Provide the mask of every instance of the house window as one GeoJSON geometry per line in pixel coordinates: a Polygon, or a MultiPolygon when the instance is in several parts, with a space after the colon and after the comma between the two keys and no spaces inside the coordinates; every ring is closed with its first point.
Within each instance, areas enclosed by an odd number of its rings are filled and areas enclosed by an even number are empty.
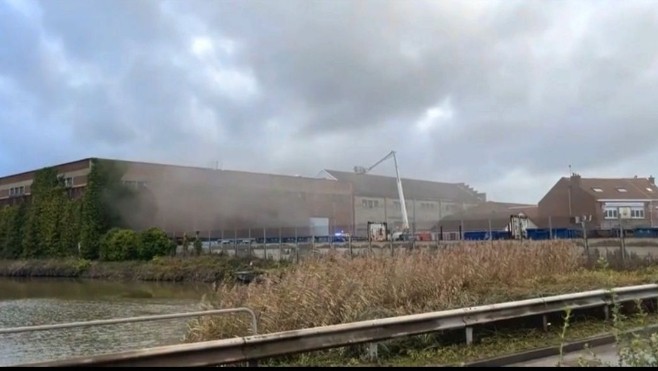
{"type": "Polygon", "coordinates": [[[617,188],[618,191],[622,193],[624,193],[628,191],[624,188],[617,188]]]}
{"type": "Polygon", "coordinates": [[[631,218],[634,219],[644,219],[645,217],[645,212],[643,208],[635,208],[631,209],[631,218]]]}
{"type": "Polygon", "coordinates": [[[611,208],[609,209],[605,209],[604,212],[604,219],[617,219],[618,217],[618,213],[617,209],[613,209],[611,208]]]}
{"type": "Polygon", "coordinates": [[[597,187],[593,187],[592,190],[595,192],[600,193],[604,191],[602,189],[597,187]]]}
{"type": "Polygon", "coordinates": [[[73,178],[71,177],[68,177],[64,178],[64,186],[67,188],[69,188],[73,186],[73,178]]]}

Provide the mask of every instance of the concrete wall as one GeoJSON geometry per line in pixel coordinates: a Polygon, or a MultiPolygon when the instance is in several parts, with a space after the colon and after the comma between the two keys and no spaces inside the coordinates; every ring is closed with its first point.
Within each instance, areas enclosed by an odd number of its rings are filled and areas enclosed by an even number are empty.
{"type": "Polygon", "coordinates": [[[200,230],[204,234],[215,236],[225,235],[243,237],[250,235],[262,236],[264,231],[266,235],[305,235],[310,233],[310,218],[329,218],[330,230],[350,232],[352,224],[352,194],[350,185],[330,180],[276,175],[182,167],[137,163],[129,163],[123,179],[146,184],[149,205],[155,209],[154,222],[171,232],[179,234],[200,230]]]}

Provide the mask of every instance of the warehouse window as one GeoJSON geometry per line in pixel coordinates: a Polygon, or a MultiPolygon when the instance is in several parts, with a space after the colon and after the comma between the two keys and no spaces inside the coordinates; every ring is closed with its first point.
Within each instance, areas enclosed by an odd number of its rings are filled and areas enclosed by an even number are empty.
{"type": "Polygon", "coordinates": [[[25,192],[25,187],[23,186],[17,186],[19,187],[14,187],[10,188],[9,192],[9,196],[12,197],[23,195],[25,192]]]}

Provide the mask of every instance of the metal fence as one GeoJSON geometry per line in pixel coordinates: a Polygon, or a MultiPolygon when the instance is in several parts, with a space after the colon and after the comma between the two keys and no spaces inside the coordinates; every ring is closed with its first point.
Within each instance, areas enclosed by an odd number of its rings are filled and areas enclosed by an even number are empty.
{"type": "Polygon", "coordinates": [[[59,367],[82,366],[162,366],[177,367],[207,366],[248,361],[284,355],[339,347],[363,343],[371,343],[396,338],[446,330],[465,329],[467,343],[473,342],[473,327],[480,325],[505,320],[522,318],[532,316],[544,316],[543,325],[547,324],[546,315],[561,312],[568,308],[572,309],[603,308],[607,320],[610,314],[610,307],[616,303],[656,300],[658,296],[658,284],[643,285],[617,288],[607,290],[597,290],[474,307],[419,314],[303,329],[260,335],[162,347],[98,356],[84,357],[67,360],[24,365],[23,366],[59,367]]]}
{"type": "Polygon", "coordinates": [[[258,330],[257,317],[254,311],[248,308],[242,307],[234,308],[210,310],[193,312],[167,314],[159,315],[142,316],[112,319],[87,321],[57,324],[30,326],[7,328],[0,328],[0,334],[9,334],[63,329],[78,328],[107,325],[131,323],[163,320],[188,318],[205,316],[229,314],[243,312],[249,314],[252,320],[251,324],[252,334],[254,335],[258,334],[258,330]]]}

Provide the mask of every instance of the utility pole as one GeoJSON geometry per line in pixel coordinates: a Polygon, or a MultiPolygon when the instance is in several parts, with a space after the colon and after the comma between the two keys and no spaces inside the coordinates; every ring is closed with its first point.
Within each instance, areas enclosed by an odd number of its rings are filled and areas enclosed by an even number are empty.
{"type": "Polygon", "coordinates": [[[591,214],[588,218],[586,215],[583,215],[581,221],[580,225],[581,224],[586,254],[588,264],[590,261],[590,251],[588,241],[587,233],[587,229],[586,225],[587,221],[591,221],[591,214]]]}
{"type": "Polygon", "coordinates": [[[627,210],[624,208],[618,207],[617,210],[619,226],[620,243],[620,247],[621,257],[622,267],[626,266],[625,265],[625,250],[624,231],[623,226],[622,209],[627,210]]]}

